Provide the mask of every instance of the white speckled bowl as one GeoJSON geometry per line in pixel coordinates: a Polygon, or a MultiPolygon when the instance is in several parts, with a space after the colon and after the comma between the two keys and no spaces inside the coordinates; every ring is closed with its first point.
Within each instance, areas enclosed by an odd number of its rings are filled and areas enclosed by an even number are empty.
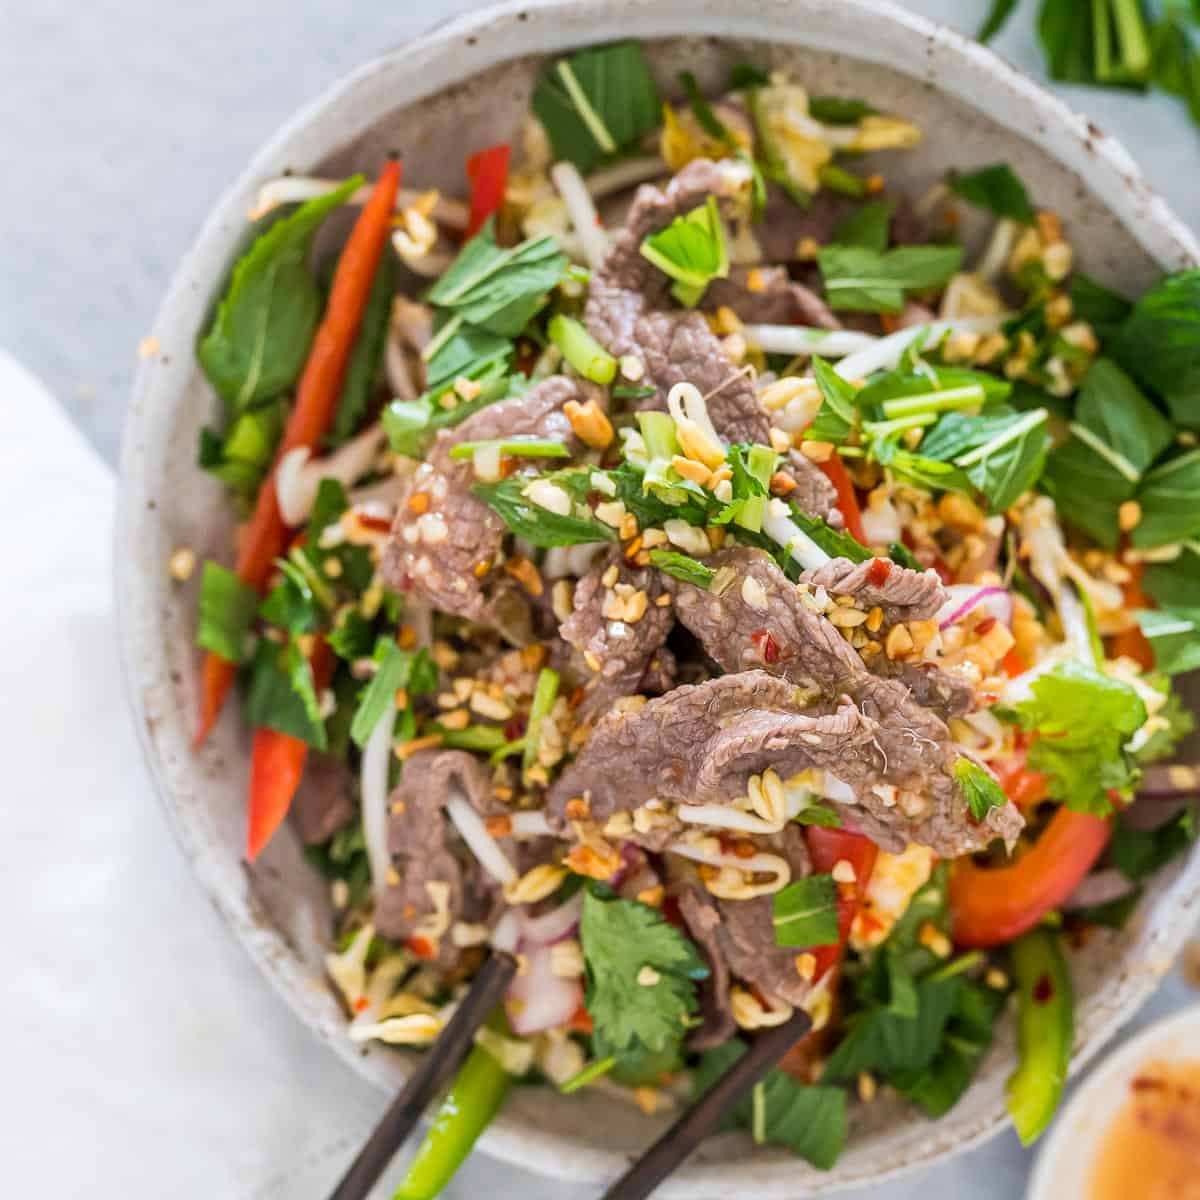
{"type": "MultiPolygon", "coordinates": [[[[548,0],[505,4],[459,20],[360,69],[294,118],[258,155],[216,208],[173,279],[154,330],[162,350],[140,373],[126,431],[117,555],[122,659],[146,755],[182,843],[219,911],[299,1017],[353,1067],[388,1090],[403,1080],[409,1059],[387,1048],[360,1052],[346,1039],[339,1007],[321,980],[321,957],[329,926],[325,895],[288,830],[253,871],[241,859],[247,745],[232,705],[201,756],[188,749],[197,692],[197,659],[193,650],[195,583],[181,590],[169,583],[164,564],[173,548],[188,544],[203,554],[228,555],[230,515],[217,486],[194,467],[197,435],[216,403],[193,360],[193,339],[246,233],[245,214],[259,183],[289,168],[328,174],[377,169],[389,148],[404,149],[407,181],[462,191],[465,154],[513,133],[541,55],[620,36],[647,39],[656,69],[667,87],[684,65],[715,87],[740,59],[791,67],[814,91],[869,96],[879,107],[910,115],[927,131],[920,149],[884,160],[890,178],[917,195],[947,170],[1007,159],[1033,187],[1039,202],[1061,213],[1086,270],[1135,293],[1164,270],[1200,262],[1196,241],[1142,182],[1125,150],[987,50],[882,0],[758,0],[752,5],[719,0],[548,0]]],[[[662,1189],[663,1196],[795,1197],[882,1178],[972,1146],[1003,1127],[1003,1082],[1012,1065],[1013,1037],[1007,1025],[969,1094],[947,1118],[934,1124],[903,1107],[881,1101],[854,1114],[852,1143],[836,1169],[826,1174],[732,1134],[713,1139],[662,1189]]],[[[1076,1063],[1094,1053],[1156,985],[1194,921],[1200,893],[1200,855],[1154,881],[1138,919],[1123,934],[1093,941],[1075,962],[1080,996],[1076,1063]]],[[[487,1151],[551,1176],[596,1183],[613,1177],[651,1138],[654,1122],[597,1092],[564,1101],[548,1091],[520,1088],[483,1139],[487,1151]]]]}

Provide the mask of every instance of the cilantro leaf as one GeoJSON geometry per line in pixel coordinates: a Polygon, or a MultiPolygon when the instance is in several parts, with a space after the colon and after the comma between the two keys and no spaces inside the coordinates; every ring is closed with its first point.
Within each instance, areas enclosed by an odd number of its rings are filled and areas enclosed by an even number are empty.
{"type": "MultiPolygon", "coordinates": [[[[511,532],[540,548],[615,540],[616,534],[611,527],[590,516],[562,515],[534,503],[525,497],[523,492],[534,479],[529,476],[514,476],[494,483],[476,483],[471,491],[501,517],[511,532]]],[[[543,477],[558,483],[556,475],[543,477]]],[[[587,472],[579,472],[583,476],[586,480],[587,472]]]]}
{"type": "Polygon", "coordinates": [[[1024,185],[1008,163],[996,163],[968,173],[954,175],[949,182],[950,191],[976,206],[987,209],[997,216],[1014,220],[1025,225],[1033,225],[1035,213],[1024,185]]]}
{"type": "Polygon", "coordinates": [[[858,246],[830,245],[822,246],[818,253],[818,263],[824,283],[827,302],[833,310],[896,313],[902,311],[906,292],[937,287],[947,282],[962,267],[963,247],[954,245],[904,246],[880,253],[858,246]]]}
{"type": "Polygon", "coordinates": [[[972,815],[976,821],[983,821],[989,810],[995,807],[1003,807],[1008,801],[1003,789],[990,773],[963,755],[955,762],[954,773],[972,815]]]}
{"type": "Polygon", "coordinates": [[[249,630],[259,606],[258,593],[240,580],[236,573],[211,560],[205,562],[201,582],[197,636],[197,645],[232,663],[240,663],[246,658],[249,644],[249,630]]]}
{"type": "Polygon", "coordinates": [[[650,551],[650,561],[652,565],[672,577],[704,589],[709,588],[717,572],[690,556],[672,551],[655,549],[650,551]]]}
{"type": "MultiPolygon", "coordinates": [[[[762,1111],[761,1132],[766,1142],[787,1147],[797,1156],[824,1170],[833,1167],[844,1148],[848,1134],[848,1109],[845,1092],[837,1087],[803,1085],[781,1070],[775,1069],[767,1074],[757,1088],[762,1111]]],[[[693,1076],[693,1092],[697,1097],[703,1094],[740,1059],[747,1049],[742,1040],[734,1039],[706,1052],[693,1076]]],[[[754,1129],[754,1098],[748,1095],[737,1104],[726,1118],[724,1128],[754,1129]]]]}
{"type": "Polygon", "coordinates": [[[532,98],[532,110],[544,128],[556,158],[568,160],[586,174],[604,158],[632,145],[644,134],[658,127],[661,109],[659,94],[641,45],[633,40],[582,50],[557,63],[547,63],[537,79],[532,98]]]}
{"type": "Polygon", "coordinates": [[[306,202],[270,226],[235,265],[211,325],[197,346],[197,356],[204,372],[234,416],[287,391],[297,379],[305,362],[322,307],[320,289],[307,263],[313,240],[325,217],[363,184],[363,176],[356,175],[328,194],[306,202]]]}
{"type": "Polygon", "coordinates": [[[838,902],[837,888],[831,874],[816,874],[797,879],[776,894],[773,899],[773,918],[776,946],[807,947],[833,945],[839,941],[838,902]]]}
{"type": "Polygon", "coordinates": [[[1037,733],[1028,755],[1029,767],[1048,776],[1050,794],[1075,810],[1104,816],[1111,810],[1110,789],[1129,796],[1138,778],[1138,769],[1124,746],[1146,720],[1146,709],[1137,692],[1129,685],[1080,663],[1064,663],[1037,677],[1031,685],[1031,696],[1013,706],[1012,712],[1024,730],[1037,733]]]}
{"type": "Polygon", "coordinates": [[[708,971],[693,944],[667,922],[658,910],[635,901],[601,898],[591,890],[585,895],[579,931],[587,975],[586,1006],[594,1022],[593,1043],[598,1056],[623,1056],[641,1051],[657,1053],[679,1045],[686,1031],[687,1019],[698,1010],[696,984],[708,971]],[[647,977],[646,967],[656,979],[652,984],[638,981],[647,977]]]}
{"type": "Polygon", "coordinates": [[[712,279],[726,277],[729,272],[729,255],[727,239],[715,197],[710,195],[704,204],[674,219],[670,224],[646,237],[640,245],[640,254],[674,281],[671,293],[686,307],[694,307],[712,279]]]}

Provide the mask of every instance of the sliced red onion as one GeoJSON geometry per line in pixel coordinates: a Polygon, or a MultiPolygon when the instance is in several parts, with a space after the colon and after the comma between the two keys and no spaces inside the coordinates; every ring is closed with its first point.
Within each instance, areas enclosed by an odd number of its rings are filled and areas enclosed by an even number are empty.
{"type": "Polygon", "coordinates": [[[527,1036],[564,1025],[571,1020],[583,999],[583,990],[579,979],[564,979],[554,974],[552,967],[552,952],[550,946],[540,946],[528,953],[521,973],[515,977],[508,991],[506,1002],[507,1015],[513,1032],[521,1036],[527,1036]]]}
{"type": "Polygon", "coordinates": [[[1085,877],[1063,904],[1064,909],[1085,909],[1100,906],[1122,898],[1134,890],[1135,884],[1116,868],[1107,868],[1095,872],[1085,877]]]}
{"type": "Polygon", "coordinates": [[[552,910],[537,917],[521,915],[521,943],[539,947],[551,945],[562,940],[574,932],[578,925],[582,911],[583,893],[579,891],[564,903],[552,910]]]}
{"type": "Polygon", "coordinates": [[[997,585],[982,586],[961,584],[947,587],[948,599],[936,615],[940,629],[944,629],[959,621],[978,605],[982,604],[992,616],[1010,626],[1013,618],[1013,600],[1007,589],[997,585]]]}

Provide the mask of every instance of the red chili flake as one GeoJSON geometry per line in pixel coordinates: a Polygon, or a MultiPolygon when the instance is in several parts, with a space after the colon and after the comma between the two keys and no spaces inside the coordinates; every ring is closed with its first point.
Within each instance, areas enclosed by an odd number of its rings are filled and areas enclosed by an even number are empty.
{"type": "Polygon", "coordinates": [[[379,532],[389,532],[391,528],[391,523],[388,519],[372,515],[367,513],[358,512],[355,514],[358,522],[363,528],[379,532]]]}
{"type": "Polygon", "coordinates": [[[867,582],[876,587],[882,587],[886,582],[891,572],[891,563],[888,559],[874,558],[867,571],[867,582]]]}
{"type": "Polygon", "coordinates": [[[664,898],[660,911],[665,921],[672,926],[679,929],[686,929],[686,923],[683,917],[678,898],[674,895],[668,893],[664,898]]]}
{"type": "Polygon", "coordinates": [[[778,644],[770,633],[765,630],[756,630],[751,635],[751,640],[764,664],[773,665],[779,661],[780,654],[778,644]]]}
{"type": "Polygon", "coordinates": [[[436,946],[427,938],[420,935],[414,935],[408,939],[406,946],[418,958],[424,960],[431,960],[436,957],[436,946]]]}
{"type": "Polygon", "coordinates": [[[946,585],[950,585],[954,583],[954,575],[951,569],[940,556],[935,555],[931,564],[941,580],[946,585]]]}
{"type": "Polygon", "coordinates": [[[996,618],[992,617],[988,617],[977,625],[975,631],[978,636],[985,636],[997,623],[996,618]]]}
{"type": "Polygon", "coordinates": [[[361,996],[354,1002],[353,1009],[356,1014],[359,1014],[366,1010],[371,1004],[366,996],[361,996]]]}
{"type": "Polygon", "coordinates": [[[1035,983],[1032,994],[1034,1002],[1040,1005],[1048,1003],[1055,996],[1055,989],[1052,981],[1047,973],[1043,973],[1035,983]]]}
{"type": "Polygon", "coordinates": [[[523,736],[527,727],[527,717],[523,714],[516,714],[504,725],[504,733],[507,740],[514,741],[523,736]]]}

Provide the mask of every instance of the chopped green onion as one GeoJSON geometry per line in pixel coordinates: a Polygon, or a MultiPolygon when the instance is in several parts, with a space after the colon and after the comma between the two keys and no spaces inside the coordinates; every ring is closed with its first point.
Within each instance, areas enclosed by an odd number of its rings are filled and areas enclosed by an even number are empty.
{"type": "Polygon", "coordinates": [[[499,454],[524,457],[559,458],[571,457],[567,447],[561,442],[530,437],[526,438],[515,437],[507,439],[490,439],[462,442],[451,448],[450,457],[454,459],[470,458],[476,451],[495,448],[499,454]]]}
{"type": "Polygon", "coordinates": [[[549,321],[548,332],[551,341],[562,353],[567,362],[584,377],[592,382],[602,385],[609,385],[616,376],[618,363],[616,358],[607,352],[579,321],[558,313],[549,321]]]}
{"type": "Polygon", "coordinates": [[[982,385],[975,384],[962,387],[946,389],[885,401],[882,406],[885,416],[889,418],[901,417],[926,412],[962,411],[983,403],[986,397],[982,385]]]}
{"type": "Polygon", "coordinates": [[[895,434],[905,432],[911,428],[925,427],[935,424],[937,420],[937,415],[931,412],[923,412],[915,415],[882,422],[863,422],[863,430],[874,438],[887,438],[895,434]]]}
{"type": "Polygon", "coordinates": [[[645,385],[614,385],[610,391],[614,399],[644,399],[654,396],[658,390],[654,387],[645,385]]]}
{"type": "Polygon", "coordinates": [[[617,1061],[616,1057],[610,1055],[589,1064],[559,1086],[560,1093],[565,1095],[573,1093],[606,1074],[613,1069],[617,1061]]]}
{"type": "Polygon", "coordinates": [[[435,722],[430,731],[442,735],[442,744],[445,748],[488,753],[496,752],[506,744],[503,729],[497,726],[470,725],[460,730],[450,730],[435,722]]]}
{"type": "Polygon", "coordinates": [[[669,414],[655,411],[638,412],[636,418],[646,448],[647,457],[651,460],[662,459],[668,460],[678,453],[679,448],[676,435],[675,424],[669,414]]]}
{"type": "Polygon", "coordinates": [[[551,711],[557,698],[560,679],[558,672],[548,668],[543,668],[538,676],[532,701],[524,741],[522,771],[527,771],[536,764],[542,724],[551,711]]]}
{"type": "Polygon", "coordinates": [[[557,63],[557,72],[568,95],[578,114],[599,147],[606,154],[614,154],[618,148],[613,137],[591,104],[579,83],[570,64],[566,59],[557,63]]]}

